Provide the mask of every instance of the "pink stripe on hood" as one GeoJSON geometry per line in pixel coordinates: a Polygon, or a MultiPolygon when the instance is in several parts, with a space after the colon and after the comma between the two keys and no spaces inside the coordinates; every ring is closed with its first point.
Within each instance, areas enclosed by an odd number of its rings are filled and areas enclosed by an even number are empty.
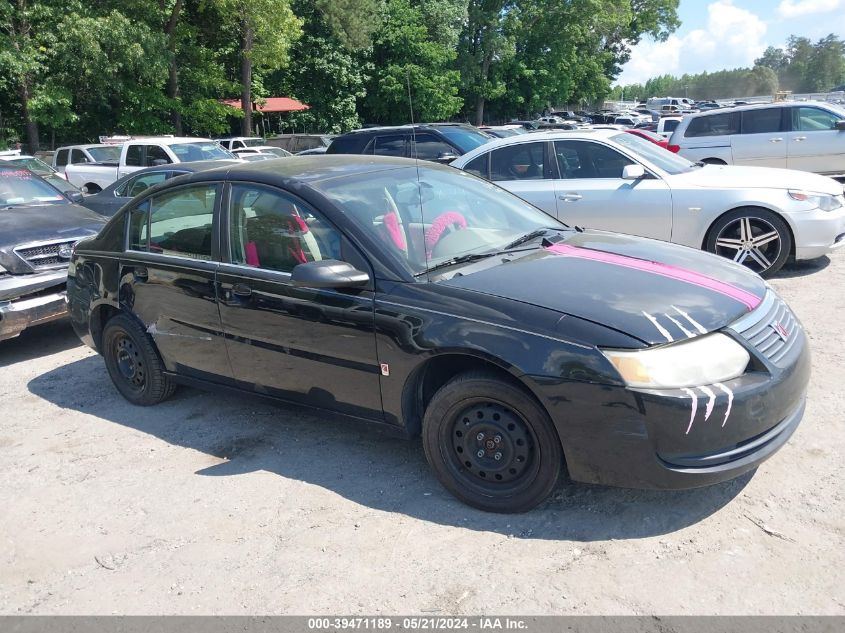
{"type": "Polygon", "coordinates": [[[675,266],[647,260],[564,244],[556,244],[545,249],[555,254],[601,262],[650,273],[681,281],[708,289],[733,299],[745,305],[749,310],[753,310],[761,303],[761,299],[752,293],[732,285],[691,270],[675,266]]]}

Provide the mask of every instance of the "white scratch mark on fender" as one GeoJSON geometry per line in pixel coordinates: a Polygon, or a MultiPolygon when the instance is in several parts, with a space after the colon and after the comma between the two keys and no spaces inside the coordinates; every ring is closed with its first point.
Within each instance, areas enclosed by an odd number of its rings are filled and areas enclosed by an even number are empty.
{"type": "Polygon", "coordinates": [[[705,421],[709,418],[713,410],[715,402],[715,393],[708,387],[704,386],[700,386],[701,391],[708,395],[708,401],[706,405],[705,416],[705,421]]]}
{"type": "Polygon", "coordinates": [[[696,335],[691,332],[681,325],[681,323],[670,315],[666,314],[665,316],[677,326],[688,338],[692,338],[696,335]]]}
{"type": "Polygon", "coordinates": [[[689,434],[693,424],[697,410],[698,398],[694,391],[687,388],[681,388],[687,395],[689,395],[692,401],[691,406],[691,411],[689,424],[685,434],[689,434]]]}
{"type": "Polygon", "coordinates": [[[723,428],[728,420],[731,411],[734,395],[732,391],[721,383],[715,383],[714,386],[718,387],[722,391],[728,396],[728,402],[727,407],[722,425],[723,428]]]}
{"type": "Polygon", "coordinates": [[[709,333],[702,325],[692,318],[689,314],[684,311],[673,305],[671,307],[688,321],[696,330],[702,334],[709,333]]]}
{"type": "Polygon", "coordinates": [[[660,324],[655,317],[643,311],[642,314],[651,321],[658,330],[669,342],[673,342],[674,340],[670,333],[662,326],[660,324]]]}
{"type": "Polygon", "coordinates": [[[145,330],[151,335],[170,336],[189,339],[207,341],[212,341],[212,337],[208,336],[193,336],[163,331],[157,328],[155,323],[153,323],[145,330]]]}

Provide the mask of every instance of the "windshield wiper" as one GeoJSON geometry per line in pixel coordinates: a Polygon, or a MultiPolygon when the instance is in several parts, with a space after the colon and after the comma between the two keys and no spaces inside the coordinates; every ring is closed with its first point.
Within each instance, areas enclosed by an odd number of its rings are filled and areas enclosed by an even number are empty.
{"type": "Polygon", "coordinates": [[[502,251],[507,251],[538,238],[543,236],[548,232],[557,229],[549,228],[544,228],[540,229],[537,229],[526,234],[520,237],[503,247],[502,251]]]}
{"type": "Polygon", "coordinates": [[[437,264],[420,273],[416,273],[415,277],[419,277],[444,268],[460,264],[469,263],[490,257],[498,254],[495,252],[479,253],[474,253],[453,257],[437,264]]]}

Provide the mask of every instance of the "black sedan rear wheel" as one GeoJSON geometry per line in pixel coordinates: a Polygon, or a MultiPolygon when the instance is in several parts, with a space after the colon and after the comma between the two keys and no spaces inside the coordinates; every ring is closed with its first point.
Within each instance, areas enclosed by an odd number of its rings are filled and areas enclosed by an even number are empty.
{"type": "Polygon", "coordinates": [[[509,513],[527,511],[542,502],[554,488],[559,478],[562,462],[562,451],[559,438],[546,412],[524,391],[511,383],[484,372],[468,372],[453,379],[435,393],[425,413],[422,434],[426,457],[440,482],[453,494],[467,504],[486,511],[509,513]]]}
{"type": "Polygon", "coordinates": [[[133,404],[144,406],[156,404],[166,399],[173,393],[174,384],[164,373],[164,367],[150,337],[137,322],[125,315],[117,315],[108,321],[102,334],[102,351],[108,372],[113,382],[122,395],[133,404]]]}

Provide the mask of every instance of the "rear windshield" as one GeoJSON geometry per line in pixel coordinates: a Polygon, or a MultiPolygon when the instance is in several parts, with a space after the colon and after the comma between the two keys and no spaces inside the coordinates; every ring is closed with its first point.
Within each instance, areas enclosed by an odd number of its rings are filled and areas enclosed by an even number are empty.
{"type": "Polygon", "coordinates": [[[115,162],[119,161],[122,148],[122,145],[110,145],[112,146],[92,147],[87,150],[94,160],[96,162],[115,162]]]}
{"type": "Polygon", "coordinates": [[[656,144],[626,132],[611,137],[611,139],[634,154],[640,156],[666,172],[670,174],[678,174],[688,171],[693,167],[693,163],[682,157],[667,150],[656,144]]]}
{"type": "Polygon", "coordinates": [[[65,198],[53,187],[27,169],[19,168],[0,168],[0,208],[8,206],[61,202],[66,202],[65,198]]]}
{"type": "Polygon", "coordinates": [[[462,127],[453,127],[446,126],[437,128],[442,134],[460,149],[462,153],[466,153],[490,141],[492,137],[478,130],[462,127]]]}
{"type": "Polygon", "coordinates": [[[48,174],[56,172],[49,166],[37,158],[31,157],[33,158],[19,158],[9,161],[15,164],[30,170],[38,174],[48,174]]]}

